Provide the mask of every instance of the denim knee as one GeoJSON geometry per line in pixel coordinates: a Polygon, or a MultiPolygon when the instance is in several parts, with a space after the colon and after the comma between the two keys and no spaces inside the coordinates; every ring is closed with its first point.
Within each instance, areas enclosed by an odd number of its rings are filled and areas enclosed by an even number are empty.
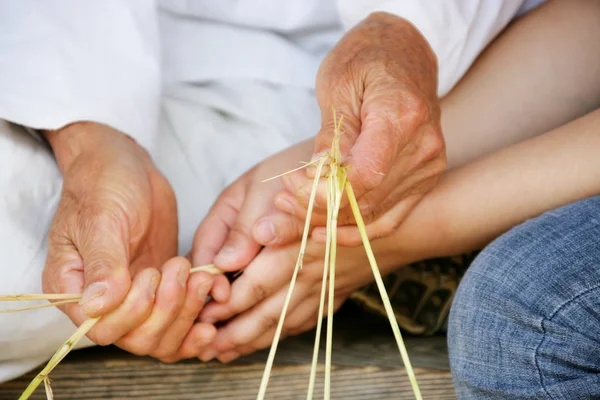
{"type": "Polygon", "coordinates": [[[483,251],[468,270],[456,294],[450,316],[448,338],[451,366],[457,394],[460,399],[573,399],[600,398],[600,197],[593,197],[546,213],[515,228],[498,238],[483,251]]]}

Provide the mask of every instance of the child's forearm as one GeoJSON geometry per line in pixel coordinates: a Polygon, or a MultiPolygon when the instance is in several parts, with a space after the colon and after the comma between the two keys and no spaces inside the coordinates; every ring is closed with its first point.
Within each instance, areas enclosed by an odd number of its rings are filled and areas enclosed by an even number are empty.
{"type": "Polygon", "coordinates": [[[495,238],[515,225],[544,212],[587,197],[600,194],[600,109],[569,124],[543,135],[509,147],[470,164],[446,173],[438,185],[415,209],[392,238],[386,239],[386,246],[397,246],[402,263],[433,257],[453,255],[481,248],[495,238]]]}
{"type": "Polygon", "coordinates": [[[593,111],[600,101],[600,52],[595,37],[600,37],[600,2],[592,0],[560,0],[547,3],[517,21],[484,52],[462,81],[442,102],[442,125],[447,143],[448,162],[451,167],[462,165],[476,158],[507,146],[544,133],[593,111]]]}

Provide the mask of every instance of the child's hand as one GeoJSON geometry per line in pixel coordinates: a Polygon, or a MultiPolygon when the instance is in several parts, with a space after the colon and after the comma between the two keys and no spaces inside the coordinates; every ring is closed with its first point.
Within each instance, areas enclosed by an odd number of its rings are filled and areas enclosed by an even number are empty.
{"type": "MultiPolygon", "coordinates": [[[[244,268],[258,253],[263,245],[275,245],[291,242],[299,236],[303,229],[303,222],[291,214],[276,210],[275,195],[284,189],[280,179],[263,182],[264,180],[298,167],[301,160],[306,160],[312,154],[312,141],[305,141],[267,159],[246,173],[226,189],[219,197],[197,230],[191,254],[194,265],[214,263],[221,269],[227,271],[234,271],[244,268]]],[[[213,295],[219,297],[221,291],[217,290],[213,295]]]]}
{"type": "MultiPolygon", "coordinates": [[[[290,245],[264,248],[232,285],[230,300],[223,304],[216,303],[210,304],[201,312],[200,321],[208,323],[231,320],[219,330],[213,343],[201,354],[200,358],[205,361],[215,357],[224,362],[228,362],[240,356],[268,346],[271,344],[299,251],[299,243],[290,245]]],[[[323,268],[324,246],[310,241],[305,253],[303,269],[299,273],[283,329],[283,336],[295,335],[310,329],[317,324],[323,268]]],[[[337,256],[335,306],[336,311],[354,290],[372,281],[372,275],[364,249],[357,248],[338,248],[337,256]]],[[[399,254],[402,250],[395,241],[388,239],[381,239],[372,242],[382,274],[390,272],[393,268],[404,263],[399,254]]]]}

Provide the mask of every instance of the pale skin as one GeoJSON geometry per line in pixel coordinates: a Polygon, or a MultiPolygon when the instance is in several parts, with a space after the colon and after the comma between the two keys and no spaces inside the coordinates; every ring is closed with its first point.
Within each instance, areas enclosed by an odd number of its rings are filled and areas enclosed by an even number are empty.
{"type": "MultiPolygon", "coordinates": [[[[516,24],[486,52],[469,75],[443,103],[448,160],[454,168],[445,174],[436,188],[419,203],[401,226],[386,237],[374,241],[373,245],[383,273],[420,259],[455,254],[480,248],[499,235],[524,220],[573,201],[600,193],[600,161],[595,150],[599,143],[600,112],[594,111],[571,123],[560,126],[569,120],[585,114],[598,105],[600,98],[599,53],[582,49],[594,45],[584,40],[591,32],[600,33],[600,5],[590,1],[566,2],[557,0],[516,24]],[[512,68],[489,69],[513,52],[525,54],[541,46],[552,48],[552,52],[540,50],[537,58],[520,58],[512,68]],[[519,83],[513,88],[520,101],[528,105],[528,114],[520,113],[514,104],[516,98],[503,90],[512,82],[519,83]],[[505,123],[488,125],[487,120],[470,117],[498,112],[505,123]],[[527,63],[552,65],[552,74],[531,73],[527,63]],[[529,88],[546,87],[550,78],[552,83],[546,96],[539,97],[529,88]],[[578,102],[565,104],[561,95],[578,98],[578,102]],[[472,120],[476,123],[461,129],[460,121],[472,120]],[[508,136],[499,133],[510,131],[511,126],[518,132],[508,136]],[[546,110],[555,111],[547,118],[541,118],[546,110]],[[558,30],[555,22],[559,15],[562,22],[558,30]],[[474,133],[465,138],[464,130],[474,133]],[[474,149],[467,146],[475,140],[474,149]],[[517,144],[528,137],[534,138],[517,144]]],[[[219,331],[215,340],[200,357],[205,360],[216,357],[225,362],[270,344],[298,250],[298,245],[293,243],[285,246],[267,247],[249,264],[244,273],[232,286],[232,296],[228,303],[208,305],[201,315],[201,320],[211,323],[235,317],[219,331]]],[[[310,329],[316,322],[322,263],[324,228],[315,228],[284,330],[289,335],[310,329]]],[[[355,289],[372,280],[363,249],[341,249],[338,253],[337,306],[355,289]]],[[[248,197],[265,199],[276,192],[275,186],[263,187],[255,177],[243,178],[248,197]]],[[[256,169],[277,170],[278,160],[288,158],[279,154],[256,169]]],[[[304,143],[291,150],[293,156],[310,155],[311,143],[304,143]]],[[[339,228],[349,244],[357,244],[354,227],[339,228]]],[[[303,207],[290,209],[302,218],[303,207]]],[[[254,208],[238,199],[248,209],[254,208]]],[[[279,170],[290,167],[282,163],[279,170]]]]}

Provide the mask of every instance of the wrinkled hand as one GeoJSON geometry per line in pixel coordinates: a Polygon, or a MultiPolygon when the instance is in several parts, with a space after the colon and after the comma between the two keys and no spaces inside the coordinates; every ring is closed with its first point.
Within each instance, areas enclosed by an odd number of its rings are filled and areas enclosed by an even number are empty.
{"type": "Polygon", "coordinates": [[[177,212],[174,194],[169,184],[155,167],[146,152],[126,136],[108,127],[92,123],[76,123],[57,131],[46,133],[63,176],[63,188],[60,202],[49,230],[47,260],[43,276],[43,288],[46,293],[83,293],[80,305],[65,305],[61,309],[78,325],[90,317],[104,316],[88,335],[96,344],[104,345],[113,343],[135,354],[150,355],[168,361],[196,355],[200,349],[196,339],[215,336],[215,327],[194,323],[212,284],[212,278],[204,273],[189,277],[190,265],[186,259],[175,258],[177,247],[177,212]]]}
{"type": "MultiPolygon", "coordinates": [[[[243,274],[233,282],[229,301],[225,303],[211,303],[201,312],[200,321],[207,323],[229,321],[220,328],[215,339],[199,357],[206,362],[215,357],[224,362],[228,362],[238,357],[269,346],[272,341],[284,302],[299,250],[299,243],[284,246],[264,248],[245,270],[243,274]]],[[[300,270],[282,333],[282,337],[297,335],[314,327],[317,322],[324,261],[324,246],[310,240],[305,253],[303,268],[300,270]]],[[[339,308],[352,292],[374,280],[363,248],[338,248],[337,257],[335,300],[335,311],[339,308]]],[[[387,273],[405,262],[399,255],[402,251],[394,240],[387,238],[374,241],[373,244],[382,273],[387,273]]]]}
{"type": "MultiPolygon", "coordinates": [[[[374,13],[348,33],[329,54],[322,64],[317,77],[316,92],[322,112],[322,127],[316,139],[314,154],[318,155],[330,149],[334,131],[333,105],[339,117],[344,116],[340,146],[344,165],[349,166],[348,177],[352,184],[365,221],[370,224],[368,231],[370,238],[390,235],[426,193],[433,188],[446,166],[445,147],[441,129],[439,104],[437,94],[437,67],[435,57],[426,41],[416,29],[407,21],[387,13],[374,13]]],[[[285,186],[293,195],[283,193],[279,204],[295,203],[281,211],[299,213],[299,208],[306,208],[315,168],[307,174],[295,174],[284,178],[285,186]]],[[[325,182],[321,183],[317,197],[314,217],[315,223],[323,225],[326,217],[325,182]]],[[[356,229],[340,228],[338,239],[342,245],[359,245],[360,239],[356,229]]],[[[340,224],[355,224],[350,209],[345,199],[340,214],[340,224]]]]}

